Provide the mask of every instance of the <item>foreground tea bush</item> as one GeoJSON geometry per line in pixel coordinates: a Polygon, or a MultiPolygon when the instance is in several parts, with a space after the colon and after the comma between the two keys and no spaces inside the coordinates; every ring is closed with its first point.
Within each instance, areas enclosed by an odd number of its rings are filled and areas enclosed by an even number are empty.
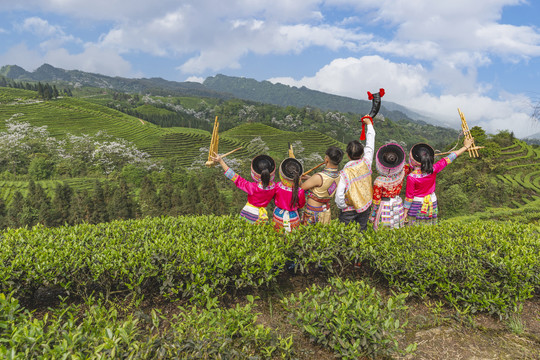
{"type": "Polygon", "coordinates": [[[11,297],[0,293],[0,337],[2,341],[0,345],[0,356],[4,359],[59,359],[64,358],[69,354],[73,358],[95,359],[102,358],[129,358],[138,353],[152,353],[152,339],[145,339],[142,333],[137,320],[130,316],[124,320],[120,320],[116,311],[110,311],[99,305],[91,305],[79,320],[78,315],[80,307],[76,306],[56,310],[50,315],[45,315],[41,320],[34,318],[30,312],[21,308],[17,300],[11,297]]]}
{"type": "Polygon", "coordinates": [[[282,338],[269,329],[255,323],[257,316],[254,312],[253,298],[246,306],[240,306],[230,309],[220,309],[215,299],[203,308],[179,308],[179,314],[168,319],[155,313],[138,318],[131,314],[122,319],[116,310],[105,307],[100,301],[88,300],[86,305],[61,307],[53,310],[41,319],[37,319],[29,312],[21,307],[16,299],[0,293],[0,355],[2,359],[62,359],[66,358],[83,359],[255,359],[292,358],[292,338],[282,338]]]}
{"type": "Polygon", "coordinates": [[[293,257],[299,272],[309,272],[316,265],[323,265],[328,272],[337,274],[356,263],[362,263],[364,268],[371,269],[373,275],[383,277],[398,291],[421,297],[431,296],[444,298],[453,306],[464,313],[487,312],[503,317],[517,310],[520,302],[530,298],[540,289],[540,227],[534,224],[524,225],[516,223],[483,222],[479,221],[466,224],[444,223],[438,226],[409,228],[394,230],[369,231],[362,234],[357,227],[334,223],[326,227],[317,225],[291,233],[288,239],[292,246],[288,250],[288,257],[293,257]]]}
{"type": "Polygon", "coordinates": [[[410,228],[395,232],[382,230],[365,243],[364,249],[360,251],[361,257],[386,278],[392,286],[399,290],[423,297],[428,296],[442,297],[461,311],[474,313],[480,311],[504,316],[517,310],[520,302],[531,297],[540,290],[540,234],[538,226],[510,223],[482,222],[478,221],[465,225],[448,224],[443,226],[419,228],[410,228]]]}
{"type": "Polygon", "coordinates": [[[464,224],[447,222],[437,226],[361,233],[357,227],[334,222],[328,226],[319,225],[301,228],[289,234],[277,233],[269,226],[253,226],[236,217],[199,216],[195,217],[167,217],[55,228],[10,229],[0,234],[0,292],[12,293],[19,299],[34,299],[47,290],[85,297],[93,293],[111,293],[156,295],[205,301],[209,298],[276,284],[276,277],[283,273],[285,263],[292,260],[298,273],[320,272],[320,265],[329,274],[339,275],[359,262],[374,276],[384,278],[394,290],[420,297],[432,296],[445,299],[462,313],[488,312],[502,317],[516,310],[520,302],[540,292],[540,238],[538,225],[481,221],[464,224]]]}
{"type": "MultiPolygon", "coordinates": [[[[293,314],[292,320],[293,324],[299,325],[310,337],[314,342],[332,349],[337,356],[346,359],[357,359],[365,357],[385,356],[400,352],[398,345],[397,336],[404,331],[405,322],[400,322],[399,317],[406,311],[405,300],[408,294],[402,294],[391,297],[385,302],[376,290],[363,282],[355,282],[338,278],[331,278],[329,286],[321,288],[315,284],[305,292],[282,299],[282,303],[287,311],[293,314]]],[[[411,344],[405,352],[414,351],[415,345],[411,344]]]]}
{"type": "Polygon", "coordinates": [[[31,229],[9,230],[3,233],[0,243],[0,291],[13,292],[19,297],[32,296],[41,287],[58,287],[72,294],[87,296],[93,292],[158,293],[167,296],[183,297],[220,295],[226,288],[240,289],[271,283],[277,274],[272,265],[285,262],[283,248],[285,244],[271,228],[250,226],[240,219],[224,217],[209,216],[205,217],[168,217],[128,221],[118,221],[105,224],[54,228],[35,227],[31,229]]]}
{"type": "Polygon", "coordinates": [[[195,306],[190,308],[181,308],[180,314],[173,317],[171,326],[174,336],[181,345],[178,349],[186,358],[195,359],[262,359],[291,358],[293,341],[292,336],[284,339],[272,330],[256,324],[257,316],[254,312],[254,298],[248,295],[248,304],[244,306],[237,305],[232,309],[223,310],[210,300],[204,309],[199,309],[195,306]]]}

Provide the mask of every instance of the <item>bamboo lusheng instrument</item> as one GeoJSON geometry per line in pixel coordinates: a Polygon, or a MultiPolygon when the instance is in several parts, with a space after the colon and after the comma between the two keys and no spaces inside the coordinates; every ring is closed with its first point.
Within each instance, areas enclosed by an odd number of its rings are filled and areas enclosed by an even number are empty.
{"type": "Polygon", "coordinates": [[[212,161],[211,157],[212,157],[214,153],[218,153],[219,136],[218,132],[219,126],[218,120],[218,116],[216,116],[213,128],[209,150],[208,159],[206,163],[204,164],[208,167],[214,165],[214,161],[212,161]]]}
{"type": "Polygon", "coordinates": [[[461,118],[463,134],[466,139],[470,139],[472,140],[472,144],[471,148],[468,149],[469,155],[470,157],[474,157],[475,158],[479,156],[476,145],[474,143],[474,139],[470,133],[470,130],[465,118],[465,117],[461,110],[458,107],[458,112],[461,118]]]}
{"type": "Polygon", "coordinates": [[[292,145],[289,142],[288,144],[288,157],[291,158],[295,158],[292,145]]]}
{"type": "MultiPolygon", "coordinates": [[[[216,115],[214,124],[208,156],[208,161],[204,164],[208,167],[215,165],[215,162],[211,159],[214,154],[218,154],[219,136],[219,128],[218,115],[217,117],[216,115]]],[[[243,148],[239,147],[221,156],[223,158],[243,148]]]]}
{"type": "Polygon", "coordinates": [[[458,139],[455,146],[449,151],[440,153],[441,152],[433,154],[436,156],[445,155],[451,153],[456,148],[459,143],[459,139],[463,134],[465,138],[470,138],[472,142],[472,146],[468,149],[469,155],[471,157],[478,157],[479,155],[477,150],[480,149],[484,148],[484,146],[476,146],[474,143],[474,139],[470,133],[470,130],[466,121],[464,115],[458,107],[458,112],[460,116],[461,120],[461,122],[462,132],[459,134],[458,139]]]}
{"type": "MultiPolygon", "coordinates": [[[[451,151],[449,151],[441,153],[436,153],[433,155],[437,156],[440,156],[449,154],[453,152],[453,150],[451,151]]],[[[482,146],[474,146],[476,147],[472,147],[468,150],[476,150],[481,149],[486,147],[482,146]]]]}
{"type": "Polygon", "coordinates": [[[325,162],[323,162],[314,167],[308,170],[302,174],[302,176],[306,175],[315,170],[321,166],[325,164],[325,162]]]}

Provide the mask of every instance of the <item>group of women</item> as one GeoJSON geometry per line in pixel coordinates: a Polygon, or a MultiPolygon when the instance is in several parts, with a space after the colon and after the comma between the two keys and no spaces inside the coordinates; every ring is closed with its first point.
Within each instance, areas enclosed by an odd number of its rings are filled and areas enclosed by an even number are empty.
{"type": "Polygon", "coordinates": [[[365,152],[363,145],[357,141],[350,142],[347,147],[348,162],[342,171],[338,170],[344,152],[336,147],[330,147],[325,154],[325,169],[311,177],[303,176],[303,166],[296,158],[286,158],[279,166],[279,182],[275,182],[276,163],[269,155],[259,155],[251,161],[251,174],[253,182],[248,181],[237,174],[226,164],[220,155],[214,153],[212,160],[220,164],[228,178],[234,182],[237,187],[247,193],[247,202],[240,214],[246,221],[256,224],[269,222],[266,206],[273,200],[275,205],[273,216],[274,228],[289,231],[303,224],[329,223],[331,218],[329,202],[336,193],[336,203],[341,210],[339,218],[342,222],[356,221],[362,224],[362,229],[366,228],[362,221],[367,222],[367,217],[371,221],[375,230],[381,227],[396,228],[412,225],[437,224],[438,207],[435,192],[437,174],[472,145],[472,140],[466,140],[461,148],[435,162],[435,153],[432,147],[423,143],[414,145],[410,150],[408,163],[406,163],[406,153],[398,143],[388,143],[379,148],[375,157],[378,176],[372,184],[371,179],[371,164],[373,157],[374,132],[371,119],[367,116],[368,134],[365,152]],[[400,195],[404,181],[406,181],[405,200],[401,199],[400,195]],[[366,196],[371,198],[361,201],[356,200],[366,196]]]}
{"type": "Polygon", "coordinates": [[[373,203],[370,219],[376,231],[379,227],[398,228],[407,225],[432,225],[437,224],[438,216],[438,205],[435,191],[437,174],[460,155],[472,146],[473,139],[465,139],[464,144],[461,148],[434,162],[435,153],[432,147],[423,143],[416,144],[410,149],[409,162],[405,164],[405,151],[398,143],[389,143],[379,148],[376,157],[376,167],[379,174],[373,184],[373,203]],[[403,202],[400,196],[404,180],[406,180],[405,198],[403,202]]]}

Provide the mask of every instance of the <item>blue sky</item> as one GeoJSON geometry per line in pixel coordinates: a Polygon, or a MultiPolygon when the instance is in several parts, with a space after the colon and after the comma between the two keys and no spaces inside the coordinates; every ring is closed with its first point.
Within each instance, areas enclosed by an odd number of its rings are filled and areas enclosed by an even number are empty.
{"type": "Polygon", "coordinates": [[[58,67],[126,77],[159,77],[176,81],[201,81],[206,77],[220,73],[294,85],[365,100],[367,92],[385,88],[387,94],[383,100],[392,101],[459,128],[458,106],[464,113],[471,127],[478,124],[491,133],[508,128],[521,138],[540,131],[538,121],[530,117],[540,98],[540,2],[519,0],[434,1],[430,0],[369,0],[225,0],[161,0],[152,2],[145,0],[28,0],[22,1],[0,0],[0,66],[14,64],[31,71],[45,63],[58,67]]]}

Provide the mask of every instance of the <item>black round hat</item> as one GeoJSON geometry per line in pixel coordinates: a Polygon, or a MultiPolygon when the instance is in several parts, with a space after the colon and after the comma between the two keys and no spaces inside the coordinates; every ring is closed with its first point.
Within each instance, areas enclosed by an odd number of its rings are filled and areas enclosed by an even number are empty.
{"type": "Polygon", "coordinates": [[[282,179],[293,180],[294,178],[294,173],[297,172],[300,176],[303,172],[303,168],[302,165],[297,159],[293,158],[288,158],[284,160],[283,160],[280,166],[280,175],[282,179]]]}
{"type": "Polygon", "coordinates": [[[271,178],[273,180],[276,167],[275,162],[271,156],[265,155],[259,155],[252,159],[251,166],[251,174],[253,179],[260,182],[260,176],[263,170],[266,169],[270,172],[271,178]]]}
{"type": "Polygon", "coordinates": [[[427,152],[433,159],[434,155],[434,150],[430,145],[423,143],[419,143],[414,145],[411,149],[410,154],[410,161],[411,165],[415,166],[415,167],[420,165],[421,158],[420,155],[423,152],[427,152]]]}
{"type": "Polygon", "coordinates": [[[402,147],[395,143],[391,143],[382,146],[377,153],[377,161],[383,166],[387,168],[394,168],[399,166],[403,164],[405,159],[405,153],[402,147]]]}

